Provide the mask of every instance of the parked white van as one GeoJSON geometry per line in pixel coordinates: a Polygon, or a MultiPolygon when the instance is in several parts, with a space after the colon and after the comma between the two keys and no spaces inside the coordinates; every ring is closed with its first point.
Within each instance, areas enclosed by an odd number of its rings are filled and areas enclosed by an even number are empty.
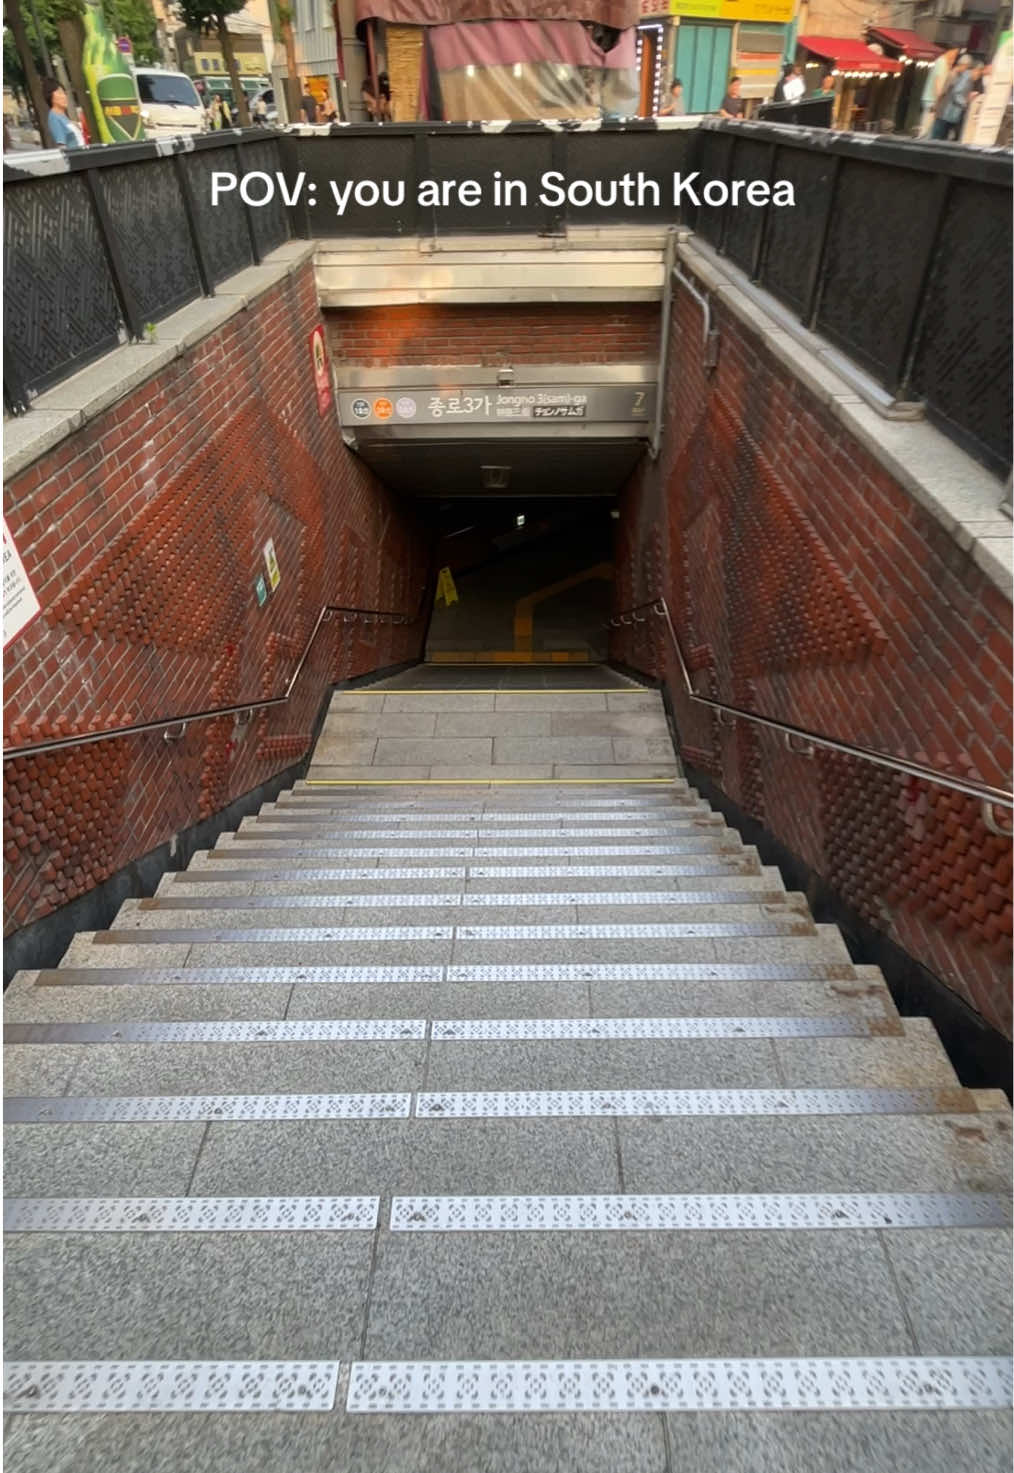
{"type": "Polygon", "coordinates": [[[182,73],[152,68],[135,68],[134,72],[141,106],[141,117],[146,137],[157,138],[205,131],[207,127],[205,110],[191,78],[182,73]]]}

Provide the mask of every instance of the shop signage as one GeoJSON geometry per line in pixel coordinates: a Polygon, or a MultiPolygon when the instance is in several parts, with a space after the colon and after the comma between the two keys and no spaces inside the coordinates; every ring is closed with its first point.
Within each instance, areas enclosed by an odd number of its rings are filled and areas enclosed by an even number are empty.
{"type": "Polygon", "coordinates": [[[692,19],[708,19],[735,22],[763,22],[787,24],[792,21],[796,8],[796,0],[669,0],[668,13],[676,17],[692,19]]]}

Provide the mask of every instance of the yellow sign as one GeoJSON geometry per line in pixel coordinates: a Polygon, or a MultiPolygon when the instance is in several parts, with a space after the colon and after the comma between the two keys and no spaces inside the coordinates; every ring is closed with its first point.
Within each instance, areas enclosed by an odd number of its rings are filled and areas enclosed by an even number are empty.
{"type": "Polygon", "coordinates": [[[436,601],[442,599],[447,607],[459,601],[456,588],[450,568],[446,566],[439,571],[437,584],[436,601]]]}
{"type": "Polygon", "coordinates": [[[691,19],[705,19],[729,21],[762,22],[787,24],[792,21],[796,8],[796,0],[669,0],[669,13],[673,16],[691,19]]]}
{"type": "Polygon", "coordinates": [[[280,582],[280,571],[275,552],[273,539],[269,539],[262,549],[268,577],[268,581],[272,590],[276,589],[280,582]]]}

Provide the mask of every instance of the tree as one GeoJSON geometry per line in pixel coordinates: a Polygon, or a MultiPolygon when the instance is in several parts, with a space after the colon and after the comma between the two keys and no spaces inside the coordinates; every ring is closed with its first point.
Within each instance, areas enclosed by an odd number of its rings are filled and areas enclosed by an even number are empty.
{"type": "Polygon", "coordinates": [[[19,0],[5,0],[4,7],[5,24],[11,32],[14,48],[20,64],[19,70],[32,104],[43,148],[53,146],[47,126],[48,110],[45,105],[39,72],[41,53],[37,38],[33,49],[19,0]]]}
{"type": "Polygon", "coordinates": [[[227,28],[228,17],[240,12],[245,8],[246,0],[181,0],[179,10],[188,29],[203,34],[217,34],[239,113],[239,122],[244,125],[250,125],[250,116],[246,95],[241,84],[231,36],[227,28]]]}
{"type": "Polygon", "coordinates": [[[300,81],[293,29],[293,10],[288,0],[269,0],[269,12],[275,41],[283,44],[285,49],[287,75],[285,80],[286,108],[287,120],[291,123],[299,121],[300,81]]]}

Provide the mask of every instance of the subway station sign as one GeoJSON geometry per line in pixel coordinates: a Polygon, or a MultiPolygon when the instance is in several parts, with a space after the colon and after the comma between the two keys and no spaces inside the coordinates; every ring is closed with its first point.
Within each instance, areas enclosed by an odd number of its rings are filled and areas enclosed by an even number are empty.
{"type": "Polygon", "coordinates": [[[493,386],[477,385],[344,392],[339,395],[339,411],[342,424],[350,429],[381,426],[404,429],[414,425],[453,427],[459,425],[501,426],[523,424],[541,427],[554,424],[650,422],[654,414],[656,388],[654,384],[614,384],[493,386]]]}

